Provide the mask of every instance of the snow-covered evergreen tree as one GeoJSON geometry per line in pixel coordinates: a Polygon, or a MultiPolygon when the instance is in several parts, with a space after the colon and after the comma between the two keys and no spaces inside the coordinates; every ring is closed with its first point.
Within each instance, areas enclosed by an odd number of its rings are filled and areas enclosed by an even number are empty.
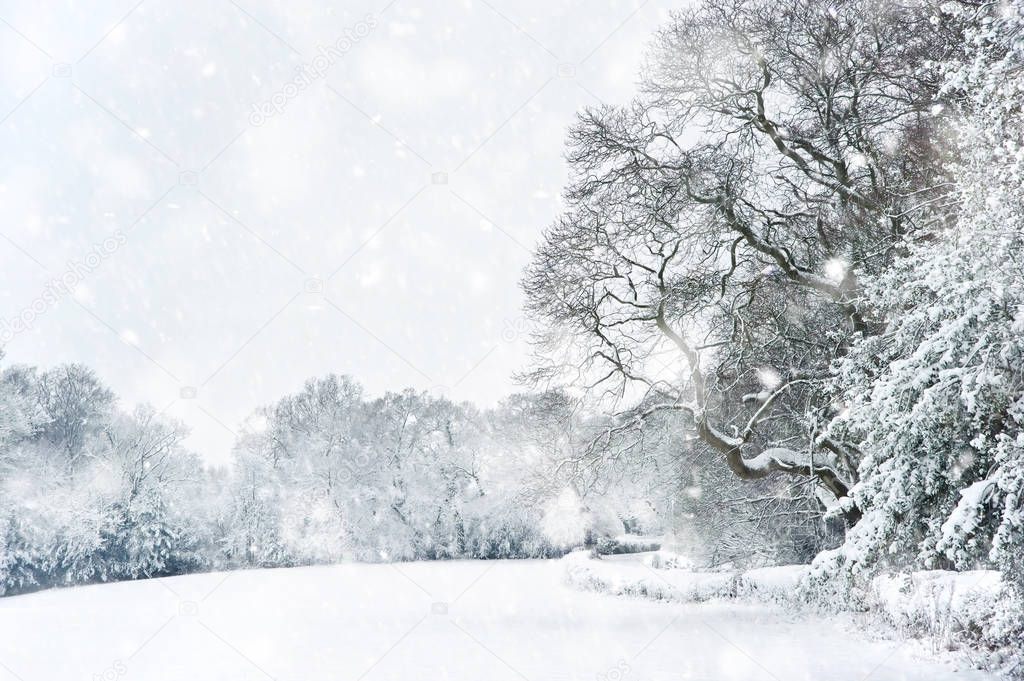
{"type": "Polygon", "coordinates": [[[904,244],[905,254],[894,267],[867,283],[867,297],[875,315],[888,323],[884,334],[862,340],[839,365],[839,381],[845,391],[846,407],[832,429],[859,438],[864,456],[853,496],[865,516],[851,532],[841,554],[848,563],[863,569],[883,565],[967,568],[994,565],[1004,570],[1005,577],[1024,590],[1024,254],[1024,115],[1024,20],[1019,3],[975,5],[948,3],[936,21],[965,22],[968,43],[964,59],[935,65],[944,72],[946,105],[957,108],[958,120],[951,134],[954,150],[948,169],[951,186],[927,213],[934,219],[930,228],[904,244]]]}
{"type": "Polygon", "coordinates": [[[185,573],[216,563],[207,478],[197,458],[180,445],[186,431],[143,406],[127,414],[115,409],[115,396],[84,366],[67,364],[41,373],[27,367],[9,367],[0,378],[0,593],[24,591],[34,588],[185,573]]]}

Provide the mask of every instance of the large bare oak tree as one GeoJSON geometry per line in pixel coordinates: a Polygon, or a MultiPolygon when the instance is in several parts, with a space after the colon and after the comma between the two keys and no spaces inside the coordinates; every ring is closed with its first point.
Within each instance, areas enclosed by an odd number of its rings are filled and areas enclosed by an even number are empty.
{"type": "Polygon", "coordinates": [[[565,192],[566,210],[547,232],[523,281],[529,312],[542,323],[534,380],[581,385],[621,419],[605,437],[642,428],[650,415],[671,410],[742,479],[758,479],[776,473],[812,476],[854,523],[860,514],[846,495],[855,480],[859,454],[851,444],[824,437],[824,425],[839,409],[829,390],[829,367],[858,334],[876,333],[878,325],[861,302],[857,275],[883,269],[905,242],[922,232],[921,208],[944,197],[939,144],[943,124],[927,64],[954,43],[929,23],[929,7],[922,3],[726,0],[680,13],[655,37],[640,94],[630,105],[587,110],[569,134],[568,157],[573,176],[565,192]]]}

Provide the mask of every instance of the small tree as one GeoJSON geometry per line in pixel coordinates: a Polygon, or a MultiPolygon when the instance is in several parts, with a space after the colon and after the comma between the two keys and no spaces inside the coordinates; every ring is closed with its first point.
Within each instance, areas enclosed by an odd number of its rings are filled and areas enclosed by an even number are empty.
{"type": "Polygon", "coordinates": [[[70,364],[57,367],[40,375],[36,385],[37,399],[46,419],[42,429],[43,434],[64,456],[70,471],[74,472],[88,456],[86,445],[91,436],[101,431],[111,417],[115,399],[115,395],[102,384],[91,369],[79,364],[70,364]]]}

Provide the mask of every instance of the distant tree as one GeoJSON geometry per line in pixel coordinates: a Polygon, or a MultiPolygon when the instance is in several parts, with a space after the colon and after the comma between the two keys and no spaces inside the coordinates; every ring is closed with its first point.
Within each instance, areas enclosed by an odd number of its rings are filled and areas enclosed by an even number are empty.
{"type": "Polygon", "coordinates": [[[103,454],[104,462],[110,464],[123,480],[128,504],[148,491],[161,489],[170,484],[190,479],[196,475],[196,459],[183,451],[181,443],[188,433],[182,425],[161,420],[150,406],[136,408],[131,414],[118,417],[104,428],[103,436],[107,446],[103,454]]]}
{"type": "Polygon", "coordinates": [[[90,435],[100,432],[109,420],[116,400],[114,394],[102,385],[92,370],[80,364],[60,365],[40,375],[36,384],[37,400],[45,415],[42,431],[43,436],[62,452],[71,471],[77,470],[87,453],[85,446],[90,435]]]}
{"type": "MultiPolygon", "coordinates": [[[[573,464],[574,430],[580,424],[572,399],[560,392],[513,396],[487,411],[409,389],[367,400],[358,384],[346,377],[331,376],[309,380],[300,392],[254,414],[238,442],[224,539],[229,561],[242,564],[279,565],[335,561],[345,558],[368,560],[438,559],[465,556],[486,558],[547,556],[572,547],[555,546],[540,532],[545,506],[569,488],[578,499],[585,496],[562,465],[573,464]]],[[[579,509],[589,523],[623,510],[606,508],[596,498],[584,501],[579,509]]]]}
{"type": "Polygon", "coordinates": [[[0,594],[45,587],[190,572],[215,563],[212,511],[206,497],[212,493],[199,460],[181,445],[186,431],[144,406],[124,414],[114,410],[115,397],[88,368],[78,365],[66,365],[41,373],[30,367],[9,367],[0,376],[0,594]]]}
{"type": "Polygon", "coordinates": [[[6,368],[0,375],[0,469],[12,463],[11,457],[17,454],[16,444],[34,437],[40,428],[44,417],[42,411],[37,403],[35,393],[36,373],[33,368],[20,366],[6,368]]]}

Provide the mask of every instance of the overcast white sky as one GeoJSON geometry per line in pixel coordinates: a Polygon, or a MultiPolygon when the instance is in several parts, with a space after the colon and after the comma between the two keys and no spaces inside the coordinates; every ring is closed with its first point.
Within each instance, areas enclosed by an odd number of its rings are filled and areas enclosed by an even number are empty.
{"type": "Polygon", "coordinates": [[[411,386],[489,405],[515,388],[510,376],[525,363],[518,278],[540,233],[556,214],[565,171],[561,140],[576,111],[600,100],[618,104],[631,97],[645,41],[679,1],[463,1],[157,0],[74,3],[1,0],[0,10],[0,316],[9,322],[38,300],[32,326],[9,340],[4,364],[86,362],[130,404],[148,401],[191,427],[190,445],[213,463],[227,462],[236,428],[253,409],[298,389],[307,377],[333,372],[351,374],[373,394],[411,386]],[[63,277],[76,284],[75,294],[52,303],[41,298],[49,280],[63,277]],[[355,35],[320,78],[319,50],[355,35]],[[275,96],[281,113],[253,117],[252,110],[275,96]],[[308,87],[283,92],[304,64],[308,87]]]}

